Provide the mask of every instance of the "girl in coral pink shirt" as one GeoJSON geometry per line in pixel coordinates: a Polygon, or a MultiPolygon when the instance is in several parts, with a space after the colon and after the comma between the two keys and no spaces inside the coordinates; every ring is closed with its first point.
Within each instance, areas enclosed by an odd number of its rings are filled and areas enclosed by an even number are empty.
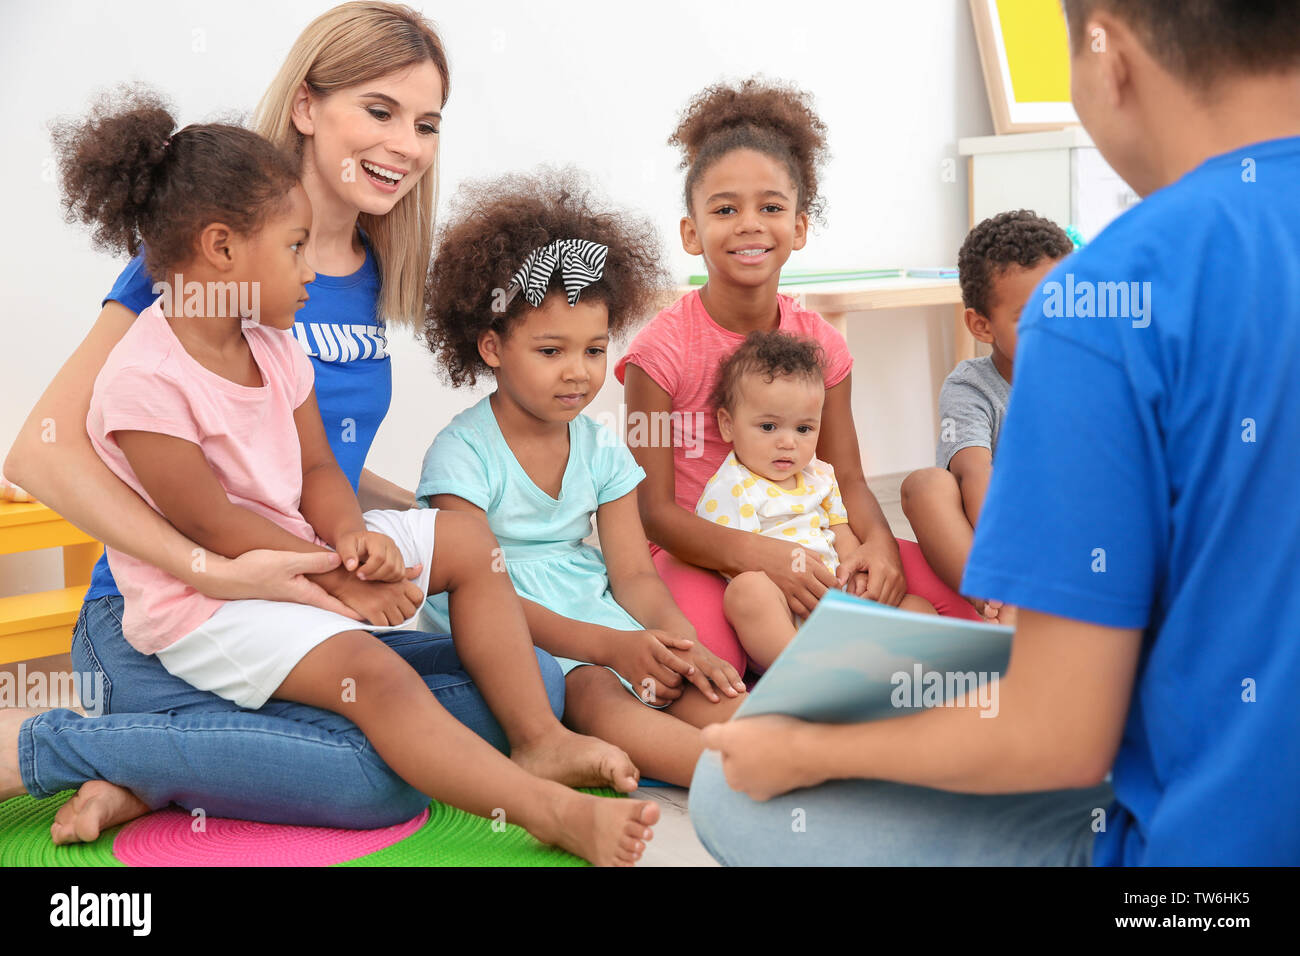
{"type": "Polygon", "coordinates": [[[778,293],[780,272],[792,252],[805,245],[809,219],[821,216],[818,177],[825,155],[825,129],[804,92],[748,79],[737,87],[718,85],[704,90],[691,102],[670,142],[684,149],[686,215],[680,222],[685,251],[704,258],[709,282],[657,315],[636,337],[614,371],[627,390],[629,447],[647,474],[638,502],[658,571],[706,646],[743,672],[748,658],[723,614],[724,577],[761,569],[782,589],[794,614],[806,616],[826,591],[860,570],[868,575],[867,597],[897,607],[910,589],[943,613],[974,618],[971,606],[934,576],[913,542],[896,540],[866,483],[851,408],[851,358],[843,338],[822,317],[778,293]],[[752,332],[777,329],[816,340],[826,353],[826,394],[817,457],[833,465],[854,533],[862,543],[834,575],[819,561],[804,562],[804,570],[795,571],[788,543],[711,524],[693,513],[703,485],[729,454],[708,401],[719,364],[752,332]]]}

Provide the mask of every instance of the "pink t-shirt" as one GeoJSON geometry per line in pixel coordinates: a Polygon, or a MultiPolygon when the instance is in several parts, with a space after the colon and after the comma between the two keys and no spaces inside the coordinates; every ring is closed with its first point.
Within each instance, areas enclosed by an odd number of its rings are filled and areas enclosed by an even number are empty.
{"type": "MultiPolygon", "coordinates": [[[[637,365],[670,396],[672,411],[670,423],[675,475],[675,501],[693,514],[706,480],[719,468],[732,448],[719,434],[715,411],[707,404],[720,365],[744,340],[744,335],[720,327],[708,314],[696,289],[663,311],[640,330],[615,368],[616,379],[623,383],[627,364],[637,365]]],[[[817,313],[800,308],[790,296],[778,295],[779,327],[781,332],[813,339],[822,346],[826,358],[825,383],[828,389],[842,381],[852,368],[852,358],[842,335],[817,313]]],[[[664,431],[661,423],[634,421],[629,413],[627,444],[659,442],[664,431]]]]}
{"type": "MultiPolygon", "coordinates": [[[[92,446],[112,472],[159,510],[144,490],[111,433],[118,430],[146,431],[177,437],[199,446],[230,500],[306,540],[321,543],[299,509],[302,486],[301,450],[293,415],[312,390],[315,372],[292,333],[258,326],[243,331],[265,383],[260,387],[245,387],[211,372],[186,352],[165,318],[158,300],[142,312],[110,354],[96,379],[86,424],[92,446]]],[[[151,654],[174,643],[208,619],[225,602],[207,597],[173,576],[112,548],[106,550],[111,570],[124,598],[123,634],[140,653],[151,654]]]]}

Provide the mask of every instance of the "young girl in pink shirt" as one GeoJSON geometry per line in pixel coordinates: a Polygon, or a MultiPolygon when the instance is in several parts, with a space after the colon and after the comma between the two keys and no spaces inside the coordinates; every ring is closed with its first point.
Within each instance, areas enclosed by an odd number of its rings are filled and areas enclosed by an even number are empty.
{"type": "Polygon", "coordinates": [[[125,598],[124,635],[140,653],[155,655],[173,675],[253,710],[273,696],[330,710],[353,720],[392,769],[422,793],[483,816],[504,815],[540,838],[601,864],[630,865],[640,856],[658,812],[652,804],[592,797],[529,771],[557,776],[556,754],[587,770],[585,783],[634,788],[637,771],[620,749],[562,728],[547,704],[522,607],[508,579],[493,570],[494,537],[482,522],[468,516],[429,510],[363,512],[328,444],[314,394],[312,365],[289,331],[316,275],[302,256],[313,218],[294,160],[248,130],[216,125],[176,127],[164,103],[137,93],[121,112],[100,112],[60,135],[65,203],[71,214],[94,226],[100,243],[135,254],[143,241],[148,271],[172,282],[114,347],[96,381],[86,424],[92,444],[107,466],[199,547],[193,559],[200,564],[208,551],[233,558],[254,549],[339,553],[340,566],[311,578],[338,601],[334,611],[286,602],[213,600],[159,569],[112,549],[107,557],[125,598]],[[509,759],[445,711],[416,671],[372,632],[410,625],[428,590],[449,592],[457,649],[512,741],[509,759]]]}
{"type": "Polygon", "coordinates": [[[867,575],[866,597],[897,607],[910,589],[941,612],[973,617],[970,606],[937,579],[913,542],[896,540],[865,480],[851,408],[851,357],[842,336],[820,316],[778,292],[780,272],[792,252],[805,246],[809,221],[822,215],[817,179],[826,154],[825,129],[806,92],[750,79],[736,87],[717,84],[693,98],[670,142],[684,149],[686,215],[680,221],[684,249],[704,259],[709,282],[664,310],[639,332],[614,370],[624,384],[628,411],[628,445],[647,475],[638,500],[656,568],[704,644],[743,673],[749,659],[723,612],[724,578],[761,570],[781,589],[794,615],[807,616],[825,592],[862,571],[867,575]],[[693,514],[705,482],[720,466],[731,448],[722,439],[709,402],[720,363],[753,331],[777,330],[813,339],[825,352],[825,398],[817,457],[833,465],[858,547],[832,574],[821,561],[792,562],[788,543],[719,526],[693,514]],[[671,436],[652,424],[671,422],[671,436]]]}

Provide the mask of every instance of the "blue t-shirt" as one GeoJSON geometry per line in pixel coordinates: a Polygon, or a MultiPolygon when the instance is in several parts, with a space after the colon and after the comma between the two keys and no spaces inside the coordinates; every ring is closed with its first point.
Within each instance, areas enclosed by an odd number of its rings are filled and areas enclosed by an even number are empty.
{"type": "Polygon", "coordinates": [[[1077,620],[1143,631],[1139,668],[1112,777],[1117,800],[1093,846],[1097,864],[1300,864],[1300,724],[1293,695],[1300,684],[1300,499],[1294,494],[1300,455],[1300,155],[1300,137],[1265,142],[1212,158],[1117,219],[1099,237],[1050,272],[1022,312],[1010,407],[961,591],[1077,620]]]}
{"type": "MultiPolygon", "coordinates": [[[[378,268],[367,238],[362,232],[366,260],[360,269],[345,277],[318,275],[308,288],[309,301],[297,312],[293,332],[312,362],[315,373],[315,392],[327,438],[339,465],[356,490],[368,451],[390,404],[392,392],[391,361],[387,351],[385,324],[376,312],[381,284],[378,268]]],[[[103,301],[117,301],[138,314],[157,298],[140,254],[129,263],[103,301]]],[[[120,593],[111,575],[105,556],[95,566],[86,600],[120,593]]]]}

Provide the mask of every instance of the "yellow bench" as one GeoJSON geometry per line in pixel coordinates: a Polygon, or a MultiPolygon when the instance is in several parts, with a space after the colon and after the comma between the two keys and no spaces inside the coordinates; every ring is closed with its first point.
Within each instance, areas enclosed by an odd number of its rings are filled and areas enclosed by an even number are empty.
{"type": "Polygon", "coordinates": [[[0,665],[40,657],[66,653],[70,650],[72,633],[94,564],[102,552],[102,545],[42,504],[0,502],[0,554],[13,554],[61,546],[63,553],[64,588],[0,598],[0,665]]]}

